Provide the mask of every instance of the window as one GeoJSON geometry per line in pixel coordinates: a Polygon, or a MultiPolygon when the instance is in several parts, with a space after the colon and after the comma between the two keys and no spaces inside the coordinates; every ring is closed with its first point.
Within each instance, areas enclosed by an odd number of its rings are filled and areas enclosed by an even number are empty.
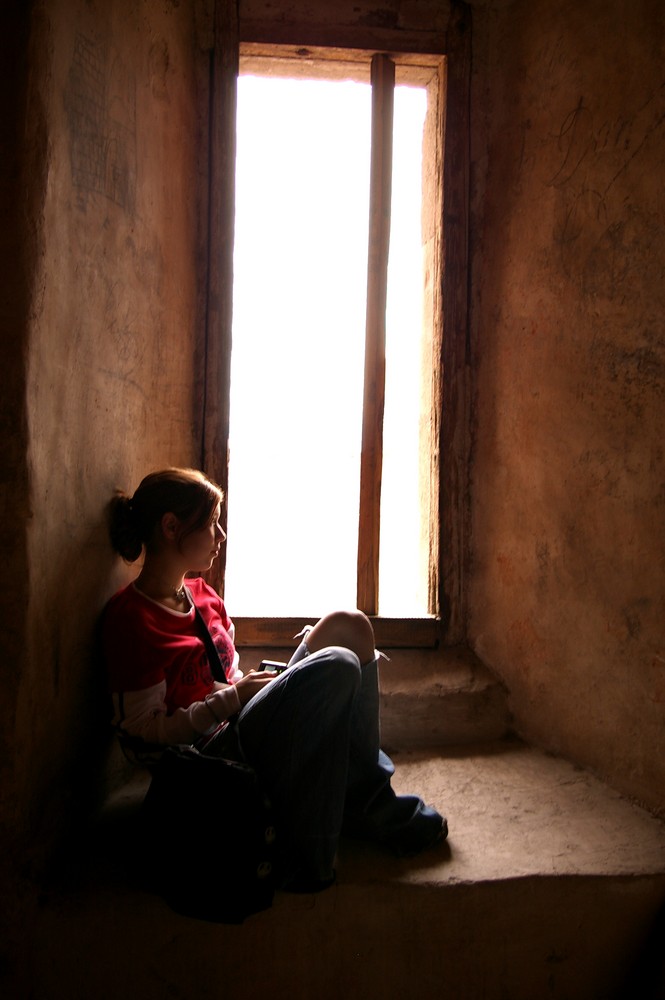
{"type": "Polygon", "coordinates": [[[431,335],[423,338],[422,148],[428,89],[422,82],[394,88],[395,68],[390,59],[374,59],[372,83],[351,79],[330,81],[324,64],[315,80],[292,79],[285,67],[270,60],[269,75],[241,74],[238,89],[235,260],[226,588],[235,615],[317,615],[332,607],[357,605],[371,614],[424,617],[430,613],[427,584],[431,543],[430,414],[421,412],[432,370],[431,335]],[[368,276],[368,220],[372,227],[368,276]]]}
{"type": "MultiPolygon", "coordinates": [[[[463,628],[463,531],[466,472],[466,290],[468,233],[468,25],[463,18],[451,25],[446,39],[456,54],[451,65],[443,55],[396,55],[396,84],[417,82],[427,87],[428,105],[424,131],[422,248],[425,282],[420,416],[430,443],[418,455],[425,541],[421,548],[427,563],[427,607],[430,617],[403,621],[402,614],[388,619],[383,611],[374,621],[378,640],[385,646],[433,645],[442,634],[447,642],[460,641],[463,628]],[[444,218],[454,219],[444,242],[442,232],[444,218]],[[436,617],[440,611],[444,631],[440,633],[436,617]]],[[[223,392],[230,382],[230,343],[234,190],[229,165],[235,163],[235,64],[221,41],[222,60],[214,60],[211,135],[210,237],[205,354],[202,388],[202,454],[204,467],[226,488],[229,433],[229,396],[223,392]]],[[[243,69],[259,75],[273,74],[291,77],[319,75],[331,78],[368,79],[371,54],[357,50],[308,50],[253,43],[244,46],[243,69]]],[[[278,645],[291,640],[293,622],[287,619],[244,618],[233,611],[242,645],[278,645]]],[[[279,585],[280,565],[270,566],[262,552],[262,569],[279,585]]],[[[212,575],[212,581],[224,592],[223,565],[212,575]]],[[[284,465],[284,483],[288,486],[298,473],[284,465]]],[[[293,607],[293,613],[300,621],[304,609],[293,607]]],[[[376,490],[370,503],[376,510],[376,490]]],[[[371,614],[373,607],[360,602],[371,614]]],[[[220,24],[223,40],[226,25],[220,24]]]]}

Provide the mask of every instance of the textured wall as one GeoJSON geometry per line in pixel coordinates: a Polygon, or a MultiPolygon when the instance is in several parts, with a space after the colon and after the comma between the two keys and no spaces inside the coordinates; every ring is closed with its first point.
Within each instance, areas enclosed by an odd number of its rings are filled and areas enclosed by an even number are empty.
{"type": "Polygon", "coordinates": [[[95,682],[90,669],[90,629],[101,604],[120,581],[106,540],[105,506],[115,486],[132,489],[144,472],[167,463],[197,463],[194,361],[200,309],[198,174],[206,158],[201,142],[193,5],[52,0],[35,6],[29,54],[30,84],[24,143],[28,164],[26,183],[34,206],[25,224],[35,234],[29,262],[34,279],[29,323],[25,336],[28,472],[30,483],[30,517],[23,579],[29,582],[24,666],[14,704],[17,803],[24,821],[46,834],[62,822],[74,763],[79,777],[91,734],[100,730],[95,682]]]}
{"type": "Polygon", "coordinates": [[[663,430],[665,419],[665,240],[663,192],[665,165],[665,22],[661,0],[625,0],[552,3],[547,0],[517,0],[477,11],[474,40],[473,139],[474,180],[473,333],[475,377],[470,635],[475,651],[508,682],[520,728],[528,737],[596,768],[621,788],[665,813],[665,476],[663,430]]]}

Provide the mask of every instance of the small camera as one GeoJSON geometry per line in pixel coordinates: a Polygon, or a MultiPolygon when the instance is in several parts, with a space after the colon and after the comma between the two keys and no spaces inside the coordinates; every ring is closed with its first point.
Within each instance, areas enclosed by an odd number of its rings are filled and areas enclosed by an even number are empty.
{"type": "Polygon", "coordinates": [[[287,668],[287,662],[265,659],[260,662],[259,671],[268,671],[280,674],[287,668]]]}

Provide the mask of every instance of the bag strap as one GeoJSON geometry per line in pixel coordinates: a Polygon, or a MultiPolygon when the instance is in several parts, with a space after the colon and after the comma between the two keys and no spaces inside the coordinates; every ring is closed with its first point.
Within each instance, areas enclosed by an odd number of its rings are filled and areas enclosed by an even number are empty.
{"type": "Polygon", "coordinates": [[[220,659],[218,651],[213,641],[209,630],[201,613],[194,600],[189,588],[185,587],[185,589],[195,610],[195,617],[198,629],[205,646],[212,674],[215,680],[225,684],[228,683],[224,669],[220,659]]]}

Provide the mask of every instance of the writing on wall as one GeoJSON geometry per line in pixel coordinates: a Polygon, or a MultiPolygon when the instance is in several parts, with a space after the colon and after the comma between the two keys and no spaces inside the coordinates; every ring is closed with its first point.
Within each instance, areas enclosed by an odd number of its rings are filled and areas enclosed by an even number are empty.
{"type": "Polygon", "coordinates": [[[119,54],[81,34],[77,34],[65,94],[65,105],[69,129],[71,174],[73,186],[77,189],[79,207],[85,209],[88,195],[93,193],[102,195],[130,213],[134,211],[136,172],[136,104],[135,81],[119,54]]]}

